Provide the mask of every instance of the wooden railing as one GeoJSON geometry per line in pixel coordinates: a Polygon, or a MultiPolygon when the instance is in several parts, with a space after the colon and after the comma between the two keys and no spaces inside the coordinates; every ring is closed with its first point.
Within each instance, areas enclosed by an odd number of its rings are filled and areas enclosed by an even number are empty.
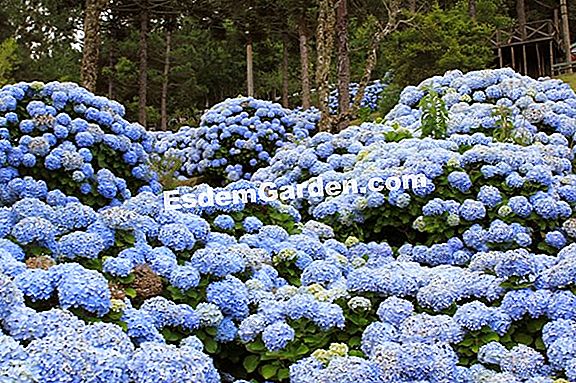
{"type": "Polygon", "coordinates": [[[496,47],[500,47],[531,42],[541,41],[553,39],[558,43],[560,43],[560,34],[558,29],[552,20],[541,20],[539,21],[530,22],[525,25],[525,33],[517,26],[507,29],[498,29],[493,35],[491,39],[492,44],[496,47]]]}
{"type": "Polygon", "coordinates": [[[552,65],[552,74],[555,76],[564,74],[569,73],[576,73],[576,62],[570,62],[572,63],[565,62],[552,65]]]}

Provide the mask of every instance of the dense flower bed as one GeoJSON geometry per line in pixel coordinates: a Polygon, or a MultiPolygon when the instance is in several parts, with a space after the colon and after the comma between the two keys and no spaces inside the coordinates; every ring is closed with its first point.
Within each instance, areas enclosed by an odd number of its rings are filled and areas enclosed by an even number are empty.
{"type": "Polygon", "coordinates": [[[156,149],[158,153],[173,157],[182,163],[179,175],[186,177],[203,175],[211,182],[216,184],[227,183],[241,179],[249,179],[255,170],[267,164],[278,148],[290,141],[296,141],[308,137],[309,133],[315,129],[316,113],[292,112],[275,103],[244,97],[227,100],[213,107],[202,116],[200,126],[196,128],[184,127],[174,134],[160,134],[156,149]]]}
{"type": "Polygon", "coordinates": [[[464,74],[458,70],[448,72],[444,75],[430,78],[418,86],[407,87],[401,94],[399,104],[386,116],[387,124],[397,123],[412,130],[418,130],[421,124],[421,111],[418,106],[421,99],[432,89],[440,94],[448,109],[450,117],[448,127],[449,134],[482,132],[491,136],[500,125],[499,121],[504,110],[509,115],[515,131],[511,134],[524,142],[531,142],[537,132],[548,133],[560,133],[571,141],[576,131],[576,98],[573,91],[568,84],[556,79],[546,79],[536,80],[519,74],[510,69],[474,71],[464,74]]]}
{"type": "Polygon", "coordinates": [[[147,190],[158,192],[161,188],[156,176],[148,167],[148,155],[152,150],[153,138],[142,126],[127,122],[123,117],[125,108],[116,102],[96,96],[75,84],[54,82],[46,84],[35,82],[6,86],[0,89],[0,205],[9,205],[25,197],[36,197],[45,198],[49,191],[60,191],[70,196],[74,196],[94,207],[117,203],[130,197],[132,193],[147,190]]]}
{"type": "MultiPolygon", "coordinates": [[[[382,92],[386,89],[386,83],[382,80],[375,80],[367,85],[364,92],[364,96],[360,104],[360,108],[366,108],[371,111],[375,111],[379,108],[379,104],[382,92]]],[[[338,111],[338,97],[339,93],[337,88],[330,92],[329,103],[330,112],[334,114],[338,111]]],[[[351,105],[356,96],[359,88],[359,83],[351,83],[349,87],[350,103],[351,105]]]]}
{"type": "MultiPolygon", "coordinates": [[[[266,167],[257,171],[251,179],[228,183],[226,190],[254,187],[260,180],[285,185],[321,176],[326,181],[356,178],[362,186],[370,176],[388,177],[405,174],[425,174],[430,184],[413,190],[297,200],[293,206],[264,202],[164,211],[162,197],[147,190],[100,210],[57,191],[24,196],[0,209],[0,381],[35,382],[154,382],[395,383],[551,383],[557,378],[576,380],[576,273],[576,221],[572,218],[576,197],[576,178],[572,172],[573,152],[564,128],[535,132],[531,138],[520,143],[507,134],[501,143],[498,128],[480,133],[458,132],[443,139],[413,138],[414,126],[402,124],[406,116],[390,117],[383,124],[365,123],[334,135],[326,133],[284,144],[266,167]]],[[[184,150],[181,131],[176,138],[163,137],[159,143],[184,150]]],[[[208,186],[181,187],[179,192],[202,193],[208,186]]],[[[483,72],[488,78],[510,75],[508,71],[483,72]]],[[[417,118],[421,110],[414,108],[410,118],[417,118]]],[[[570,124],[569,111],[562,123],[570,124]]],[[[576,98],[572,92],[562,102],[576,98]]],[[[47,182],[38,175],[35,183],[47,182]]]]}

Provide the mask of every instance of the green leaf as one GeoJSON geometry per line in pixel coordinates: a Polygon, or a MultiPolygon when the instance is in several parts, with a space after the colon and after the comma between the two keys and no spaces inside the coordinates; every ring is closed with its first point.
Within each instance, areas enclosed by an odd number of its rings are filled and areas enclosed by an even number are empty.
{"type": "Polygon", "coordinates": [[[132,283],[135,279],[135,275],[131,273],[131,274],[127,275],[129,276],[119,278],[119,281],[124,284],[128,284],[132,283]]]}
{"type": "Polygon", "coordinates": [[[260,359],[258,355],[249,355],[244,359],[243,364],[244,367],[247,372],[250,373],[254,372],[257,369],[260,359]]]}
{"type": "Polygon", "coordinates": [[[285,368],[278,370],[277,378],[280,380],[284,380],[288,379],[290,374],[289,369],[285,368]]]}
{"type": "Polygon", "coordinates": [[[218,345],[215,340],[209,337],[207,337],[204,341],[205,348],[208,353],[212,354],[216,353],[217,349],[218,349],[218,345]]]}
{"type": "Polygon", "coordinates": [[[262,376],[266,379],[270,379],[275,376],[278,370],[278,367],[270,364],[266,365],[265,365],[259,369],[262,376]]]}
{"type": "Polygon", "coordinates": [[[523,333],[517,333],[513,335],[513,339],[517,342],[523,344],[528,345],[532,344],[533,340],[533,339],[530,335],[523,333]]]}
{"type": "Polygon", "coordinates": [[[124,290],[127,296],[131,298],[135,298],[137,295],[137,291],[133,288],[129,287],[124,290]]]}
{"type": "Polygon", "coordinates": [[[264,345],[261,341],[257,341],[257,342],[250,343],[246,345],[247,350],[254,353],[258,353],[263,351],[265,350],[265,346],[264,345]]]}
{"type": "Polygon", "coordinates": [[[297,355],[303,355],[307,354],[310,350],[305,344],[300,344],[300,345],[295,351],[297,355]]]}
{"type": "Polygon", "coordinates": [[[173,286],[168,286],[167,289],[170,293],[173,300],[181,300],[185,299],[186,296],[183,294],[181,290],[173,286]]]}
{"type": "Polygon", "coordinates": [[[121,319],[123,315],[123,312],[119,311],[111,311],[107,316],[110,320],[115,321],[117,321],[121,319]]]}
{"type": "Polygon", "coordinates": [[[526,327],[530,333],[536,333],[540,332],[546,323],[546,320],[542,319],[535,319],[537,320],[532,320],[527,322],[526,327]]]}
{"type": "Polygon", "coordinates": [[[127,332],[128,330],[128,326],[126,322],[121,321],[119,322],[114,322],[118,325],[123,329],[123,331],[127,332]]]}
{"type": "Polygon", "coordinates": [[[500,339],[499,335],[493,331],[482,336],[482,341],[487,344],[488,343],[495,341],[499,341],[500,339]]]}
{"type": "Polygon", "coordinates": [[[541,337],[539,337],[535,340],[534,344],[536,349],[540,351],[545,351],[546,349],[546,347],[541,337]]]}
{"type": "Polygon", "coordinates": [[[174,332],[167,328],[162,329],[162,333],[165,339],[170,342],[174,342],[179,341],[182,337],[178,334],[174,332]]]}

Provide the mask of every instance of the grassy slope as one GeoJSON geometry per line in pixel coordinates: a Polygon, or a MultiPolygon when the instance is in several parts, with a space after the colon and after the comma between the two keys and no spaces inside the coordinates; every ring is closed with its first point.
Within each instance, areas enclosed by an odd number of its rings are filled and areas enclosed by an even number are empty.
{"type": "Polygon", "coordinates": [[[572,73],[574,74],[567,74],[559,76],[557,77],[560,79],[570,84],[572,88],[576,91],[576,73],[572,73]]]}

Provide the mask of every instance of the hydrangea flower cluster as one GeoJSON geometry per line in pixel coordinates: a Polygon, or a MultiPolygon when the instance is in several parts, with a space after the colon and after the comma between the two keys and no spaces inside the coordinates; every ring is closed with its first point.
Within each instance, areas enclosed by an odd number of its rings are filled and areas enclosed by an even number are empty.
{"type": "Polygon", "coordinates": [[[199,127],[184,127],[174,134],[159,134],[156,149],[158,153],[173,157],[182,163],[179,175],[186,177],[204,175],[217,184],[226,183],[242,179],[249,179],[255,170],[268,164],[270,159],[278,149],[290,141],[296,141],[308,137],[311,131],[315,129],[316,114],[290,111],[277,104],[252,98],[241,97],[227,100],[214,106],[203,115],[199,127]]]}
{"type": "Polygon", "coordinates": [[[133,193],[146,190],[157,192],[161,190],[157,175],[149,168],[148,158],[153,148],[153,136],[138,124],[130,123],[124,119],[124,107],[118,103],[95,95],[73,83],[46,83],[34,82],[3,86],[0,91],[0,205],[9,205],[25,197],[45,198],[49,191],[61,191],[70,196],[75,196],[92,206],[104,206],[129,198],[133,193]]]}
{"type": "Polygon", "coordinates": [[[497,129],[504,110],[513,126],[512,136],[524,142],[530,143],[534,141],[538,133],[559,133],[571,141],[576,131],[576,95],[569,85],[560,80],[547,78],[537,80],[519,74],[508,68],[503,69],[473,71],[465,74],[458,70],[450,71],[441,76],[436,76],[424,81],[419,85],[405,88],[400,97],[400,101],[386,117],[386,123],[396,123],[415,132],[419,128],[421,111],[418,107],[418,103],[427,93],[430,87],[440,94],[449,112],[448,134],[483,132],[491,136],[497,129]]]}
{"type": "MultiPolygon", "coordinates": [[[[195,346],[195,342],[187,339],[183,341],[179,348],[166,344],[161,336],[156,342],[144,342],[136,348],[121,327],[115,324],[100,322],[88,325],[66,309],[54,308],[47,311],[37,311],[26,306],[23,297],[15,283],[7,276],[0,272],[0,294],[3,304],[0,315],[6,335],[0,333],[0,343],[2,350],[0,357],[0,371],[3,380],[31,383],[36,382],[62,382],[66,381],[85,382],[116,382],[120,383],[192,381],[212,383],[220,383],[220,378],[211,359],[195,346]]],[[[72,277],[79,279],[83,276],[77,275],[72,277]]]]}
{"type": "MultiPolygon", "coordinates": [[[[360,104],[360,108],[366,108],[372,111],[376,111],[379,107],[379,103],[382,92],[386,89],[386,83],[381,80],[375,80],[368,84],[365,89],[363,98],[360,104]]],[[[329,107],[332,114],[336,113],[338,109],[338,100],[339,94],[338,89],[335,89],[330,92],[329,101],[329,107]]],[[[351,101],[351,105],[358,92],[359,84],[354,82],[349,84],[349,93],[351,101]]]]}
{"type": "MultiPolygon", "coordinates": [[[[336,135],[322,133],[303,143],[282,149],[272,160],[271,165],[256,172],[252,180],[258,182],[267,181],[282,185],[321,179],[325,183],[335,181],[341,184],[354,181],[360,191],[363,187],[367,193],[345,193],[332,197],[313,195],[292,202],[295,207],[307,206],[304,216],[325,222],[334,227],[337,232],[350,233],[348,226],[357,224],[355,234],[370,239],[387,239],[389,229],[403,232],[395,243],[400,247],[405,240],[413,244],[438,245],[456,236],[474,250],[511,246],[535,249],[542,244],[551,252],[565,245],[568,233],[562,226],[569,225],[576,188],[576,179],[572,173],[573,152],[562,143],[537,143],[528,146],[499,142],[479,132],[473,135],[456,135],[441,140],[414,138],[388,142],[385,134],[390,132],[388,127],[376,124],[364,124],[357,128],[348,129],[336,135]],[[401,184],[398,190],[369,191],[368,184],[375,177],[385,180],[396,176],[401,184]],[[542,236],[533,235],[537,229],[544,232],[542,236]],[[362,227],[371,228],[363,232],[362,227]]],[[[438,253],[430,257],[438,260],[438,253]]]]}
{"type": "MultiPolygon", "coordinates": [[[[355,179],[364,187],[369,178],[424,174],[428,183],[419,187],[326,198],[306,196],[290,207],[274,202],[165,210],[162,197],[148,189],[101,209],[51,188],[43,178],[27,178],[29,192],[0,209],[0,377],[12,381],[105,382],[306,383],[312,382],[433,383],[553,383],[555,378],[576,379],[576,294],[576,220],[572,217],[576,199],[576,180],[572,169],[573,153],[564,134],[538,132],[530,145],[500,141],[486,133],[456,133],[445,139],[405,138],[406,130],[390,124],[365,123],[335,134],[323,133],[284,145],[265,168],[258,170],[251,181],[239,180],[223,187],[229,189],[253,187],[263,180],[281,185],[322,177],[326,181],[355,179]]],[[[180,188],[180,193],[201,193],[208,185],[180,188]]],[[[223,110],[206,119],[215,124],[223,110]]]]}

